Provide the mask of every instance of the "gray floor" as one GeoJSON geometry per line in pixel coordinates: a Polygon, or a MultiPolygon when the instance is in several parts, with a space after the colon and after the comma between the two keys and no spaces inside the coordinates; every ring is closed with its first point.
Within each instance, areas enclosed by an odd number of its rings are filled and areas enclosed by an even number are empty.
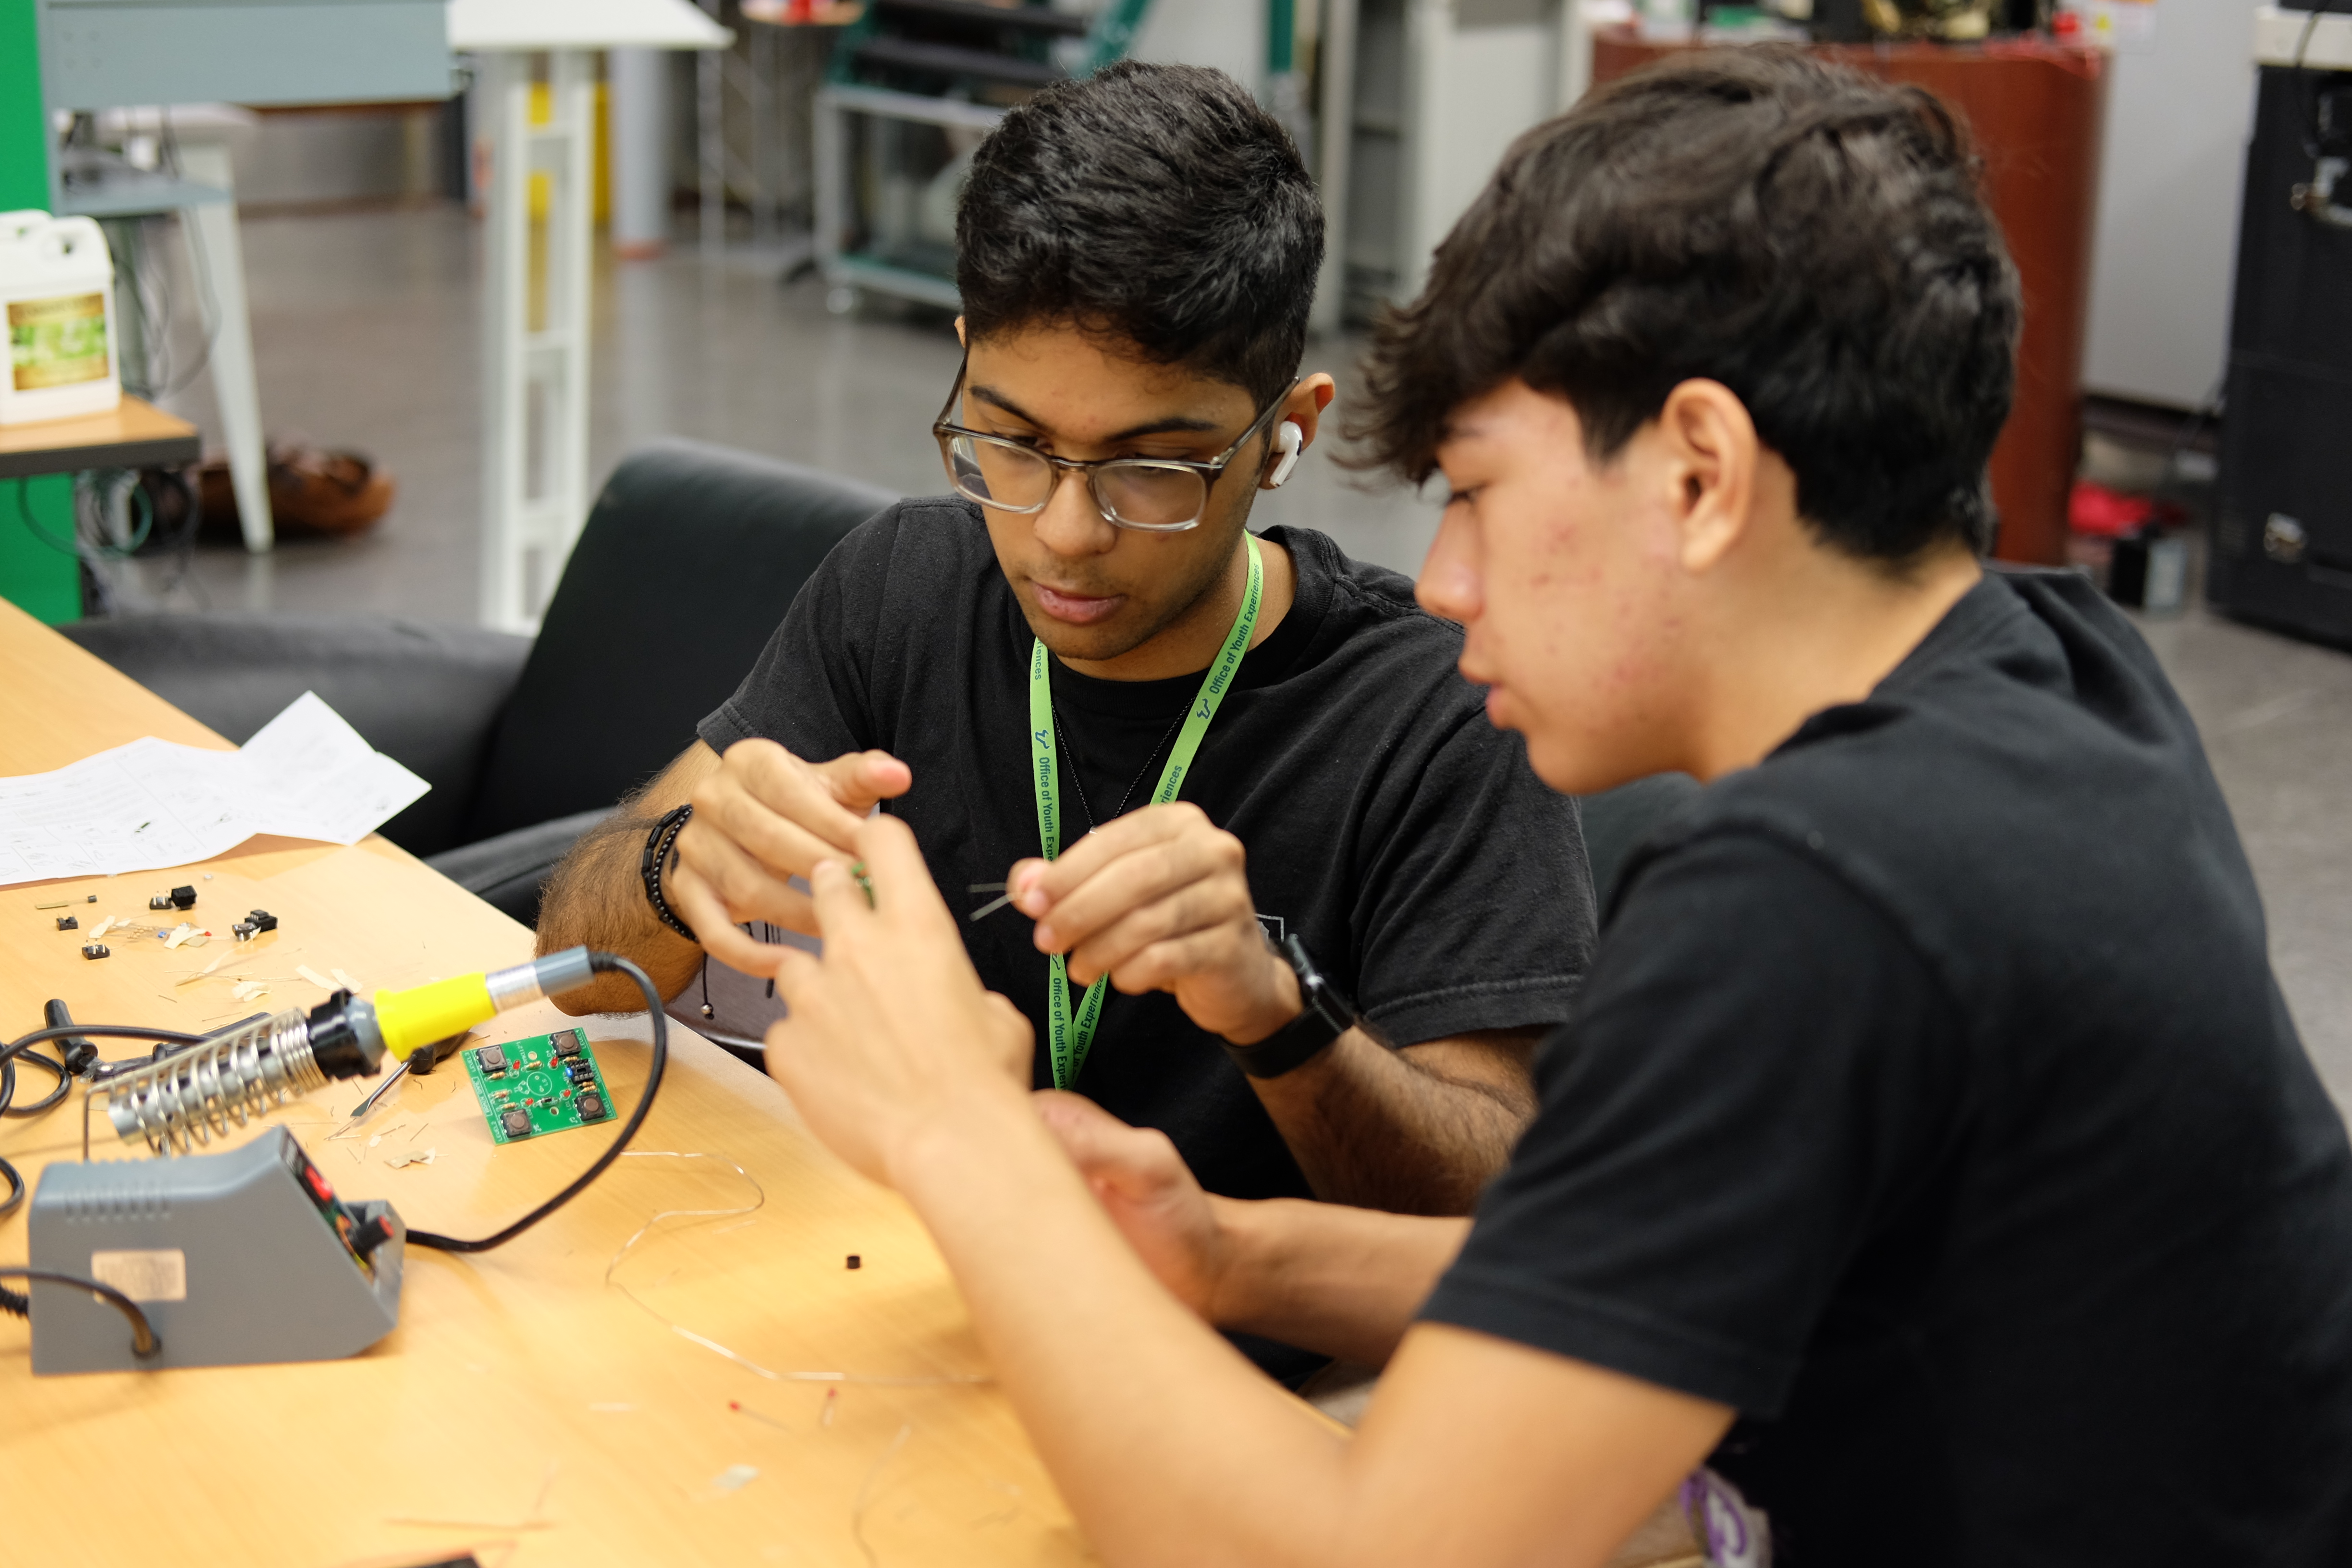
{"type": "MultiPolygon", "coordinates": [[[[478,577],[479,363],[476,339],[479,231],[454,208],[251,218],[244,226],[265,417],[271,431],[371,451],[399,477],[401,500],[382,527],[354,542],[289,542],[268,558],[206,548],[168,599],[173,605],[352,611],[471,619],[478,577]]],[[[916,492],[941,488],[936,450],[926,430],[952,378],[959,350],[942,317],[877,310],[848,320],[828,315],[814,279],[780,288],[772,269],[742,258],[710,265],[687,253],[659,262],[599,266],[594,318],[592,468],[599,479],[627,449],[659,436],[682,435],[756,450],[916,492]]],[[[2191,611],[2146,628],[2200,724],[2264,893],[2277,971],[2301,1027],[2341,1106],[2352,1103],[2352,657],[2191,611]]],[[[1365,493],[1331,464],[1327,444],[1311,450],[1294,485],[1262,502],[1261,517],[1323,528],[1356,555],[1413,571],[1435,515],[1408,495],[1365,493]]],[[[1317,344],[1308,363],[1346,376],[1354,344],[1317,344]]],[[[215,430],[207,384],[199,380],[174,405],[215,430]]],[[[152,596],[173,576],[165,563],[141,562],[142,590],[152,596]]]]}

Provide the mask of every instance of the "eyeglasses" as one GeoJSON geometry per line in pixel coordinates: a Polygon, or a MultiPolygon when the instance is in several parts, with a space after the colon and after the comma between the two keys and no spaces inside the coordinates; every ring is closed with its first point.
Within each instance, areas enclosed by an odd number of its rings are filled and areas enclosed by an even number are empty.
{"type": "Polygon", "coordinates": [[[967,367],[960,367],[954,387],[933,426],[953,489],[960,495],[993,509],[1026,515],[1040,512],[1050,503],[1062,470],[1085,474],[1093,500],[1104,518],[1118,527],[1147,532],[1171,533],[1192,529],[1202,520],[1212,487],[1239,452],[1271,423],[1298,383],[1267,405],[1224,452],[1210,461],[1160,458],[1066,459],[1013,439],[969,429],[950,421],[965,384],[967,367]]]}

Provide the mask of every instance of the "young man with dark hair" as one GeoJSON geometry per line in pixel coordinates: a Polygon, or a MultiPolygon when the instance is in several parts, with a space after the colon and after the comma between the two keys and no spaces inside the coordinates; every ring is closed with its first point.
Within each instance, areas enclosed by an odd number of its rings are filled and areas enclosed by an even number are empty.
{"type": "MultiPolygon", "coordinates": [[[[1040,1054],[1038,1083],[1078,1087],[1129,1120],[1166,1130],[1212,1190],[1242,1197],[1318,1194],[1411,1212],[1465,1213],[1533,1110],[1526,1061],[1543,1028],[1565,1016],[1592,939],[1591,896],[1575,810],[1527,776],[1517,742],[1479,721],[1479,696],[1456,672],[1460,631],[1414,606],[1407,578],[1350,561],[1312,531],[1245,529],[1255,491],[1280,485],[1334,394],[1328,374],[1298,375],[1324,236],[1313,186],[1282,129],[1226,77],[1200,69],[1126,65],[1036,95],[980,145],[960,208],[958,275],[967,359],[934,430],[957,495],[896,505],[854,531],[819,568],[737,694],[700,725],[701,741],[570,858],[551,885],[538,928],[542,949],[584,942],[633,955],[674,995],[712,958],[764,977],[787,948],[751,940],[739,921],[814,931],[802,879],[819,857],[845,851],[870,806],[909,826],[937,883],[958,893],[971,963],[1057,1048],[1040,1054]]],[[[581,992],[575,1006],[628,1005],[619,994],[581,992]]],[[[1294,1372],[1320,1360],[1265,1353],[1268,1366],[1294,1372]]]]}
{"type": "Polygon", "coordinates": [[[1206,1197],[1165,1143],[1072,1095],[1025,1095],[1029,1032],[982,992],[901,824],[863,824],[855,838],[871,902],[837,858],[814,868],[824,952],[779,970],[793,1013],[770,1037],[769,1063],[822,1138],[907,1196],[940,1240],[1002,1380],[1092,1543],[1111,1563],[1600,1564],[1668,1497],[1685,1499],[1711,1563],[1762,1562],[1757,1510],[1781,1568],[2256,1563],[2322,1568],[2352,1558],[2352,1154],[2270,974],[2257,892],[2190,721],[2132,627],[2074,575],[1984,572],[1986,459],[2009,408],[2019,289],[1958,129],[1934,100],[1773,48],[1688,58],[1602,90],[1519,142],[1372,351],[1371,455],[1410,479],[1440,467],[1453,491],[1419,595],[1467,629],[1462,665],[1555,787],[1586,791],[1667,767],[1712,782],[1626,870],[1575,1016],[1540,1056],[1538,1116],[1471,1222],[1206,1197]],[[1389,1366],[1359,1434],[1340,1438],[1243,1370],[1202,1318],[1389,1366]]]}

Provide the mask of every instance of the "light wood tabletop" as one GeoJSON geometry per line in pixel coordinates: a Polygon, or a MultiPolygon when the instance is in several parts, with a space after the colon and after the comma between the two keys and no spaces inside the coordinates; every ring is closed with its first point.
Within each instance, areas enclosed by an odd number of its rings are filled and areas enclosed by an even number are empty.
{"type": "MultiPolygon", "coordinates": [[[[942,1261],[901,1201],[852,1173],[813,1140],[774,1083],[675,1025],[667,1079],[633,1152],[564,1209],[506,1247],[472,1257],[409,1249],[398,1330],[371,1351],[341,1363],[33,1377],[25,1321],[0,1316],[0,1563],[276,1565],[423,1564],[474,1549],[484,1565],[1063,1563],[1090,1556],[984,1364],[942,1261]]],[[[295,972],[344,970],[368,991],[519,962],[530,952],[530,933],[378,837],[350,848],[265,837],[194,868],[0,888],[0,1037],[41,1027],[44,1000],[65,998],[76,1019],[199,1031],[255,1011],[314,1005],[324,994],[295,972]],[[256,906],[282,922],[253,943],[166,950],[153,935],[109,936],[111,958],[86,962],[58,912],[152,924],[148,895],[183,882],[199,889],[192,921],[219,931],[256,906]],[[229,994],[239,976],[267,980],[268,994],[241,1004],[229,994]]],[[[483,1236],[559,1188],[612,1134],[598,1128],[497,1146],[455,1059],[399,1089],[352,1138],[332,1134],[372,1083],[334,1083],[220,1145],[284,1123],[345,1196],[390,1199],[411,1226],[483,1236]],[[387,1155],[432,1148],[433,1163],[390,1167],[387,1155]]],[[[225,748],[219,737],[12,607],[0,604],[0,775],[46,771],[142,735],[225,748]]],[[[0,1122],[0,1151],[33,1183],[47,1162],[79,1158],[79,1095],[50,1114],[0,1122]]],[[[592,1019],[587,1031],[625,1112],[645,1079],[647,1022],[592,1019]]],[[[544,1002],[480,1026],[486,1043],[562,1026],[544,1002]]],[[[26,1260],[26,1210],[0,1223],[0,1264],[26,1260]]],[[[116,1139],[100,1113],[93,1158],[149,1158],[116,1139]]],[[[17,1098],[37,1099],[48,1078],[25,1071],[17,1098]]]]}
{"type": "Polygon", "coordinates": [[[135,468],[191,463],[201,455],[198,427],[126,394],[115,409],[100,414],[0,426],[0,478],[22,477],[101,468],[135,468]]]}

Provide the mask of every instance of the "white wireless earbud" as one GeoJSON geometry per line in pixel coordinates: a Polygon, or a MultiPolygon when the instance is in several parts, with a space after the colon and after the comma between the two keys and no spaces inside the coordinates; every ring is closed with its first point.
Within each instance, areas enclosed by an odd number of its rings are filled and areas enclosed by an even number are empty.
{"type": "Polygon", "coordinates": [[[1278,489],[1288,478],[1297,464],[1304,441],[1303,432],[1296,422],[1286,420],[1277,428],[1276,444],[1281,457],[1265,483],[1267,489],[1278,489]]]}

